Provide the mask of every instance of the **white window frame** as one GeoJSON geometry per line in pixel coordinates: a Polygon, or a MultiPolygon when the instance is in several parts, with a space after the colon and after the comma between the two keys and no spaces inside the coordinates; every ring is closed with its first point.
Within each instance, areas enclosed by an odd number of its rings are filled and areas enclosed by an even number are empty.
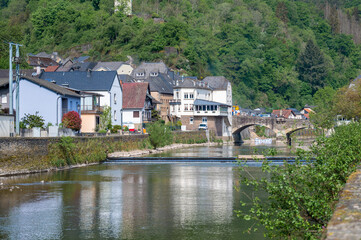
{"type": "Polygon", "coordinates": [[[116,109],[115,111],[114,109],[114,121],[117,121],[116,109]]]}
{"type": "Polygon", "coordinates": [[[202,117],[202,123],[207,123],[207,117],[202,117]]]}
{"type": "Polygon", "coordinates": [[[190,117],[190,124],[194,124],[194,118],[192,117],[190,117]]]}
{"type": "Polygon", "coordinates": [[[1,96],[1,103],[6,104],[7,104],[7,96],[8,95],[4,94],[2,95],[1,96]]]}
{"type": "Polygon", "coordinates": [[[114,93],[114,104],[117,104],[116,95],[116,93],[114,93]]]}
{"type": "Polygon", "coordinates": [[[188,93],[184,93],[184,99],[188,99],[188,93]]]}

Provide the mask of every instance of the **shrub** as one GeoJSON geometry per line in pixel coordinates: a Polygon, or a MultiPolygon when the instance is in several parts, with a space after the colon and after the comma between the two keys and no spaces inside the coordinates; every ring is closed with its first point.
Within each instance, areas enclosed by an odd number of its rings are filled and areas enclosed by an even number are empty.
{"type": "Polygon", "coordinates": [[[22,118],[21,128],[25,126],[28,128],[40,127],[41,129],[44,125],[45,121],[43,117],[38,115],[39,112],[36,112],[36,113],[32,115],[30,114],[25,114],[25,117],[22,118]]]}
{"type": "Polygon", "coordinates": [[[63,115],[62,122],[64,127],[77,131],[79,131],[81,128],[81,122],[82,122],[80,117],[78,113],[74,111],[71,111],[63,115]]]}
{"type": "Polygon", "coordinates": [[[171,135],[171,130],[160,121],[158,121],[149,125],[147,131],[149,134],[149,139],[150,143],[153,147],[155,150],[157,147],[161,147],[164,146],[173,142],[172,133],[171,135]]]}
{"type": "MultiPolygon", "coordinates": [[[[351,173],[355,171],[361,160],[361,123],[354,123],[349,125],[336,128],[334,133],[330,138],[320,137],[312,147],[311,151],[307,152],[300,150],[298,151],[299,159],[303,159],[308,160],[307,165],[297,159],[294,163],[286,163],[282,166],[271,166],[268,161],[263,161],[262,170],[267,173],[267,177],[260,179],[255,179],[253,176],[249,177],[242,176],[241,182],[253,188],[254,192],[259,192],[260,195],[267,196],[267,201],[262,201],[256,197],[250,199],[252,202],[250,208],[238,211],[238,215],[242,217],[246,220],[254,220],[263,225],[267,231],[266,235],[271,238],[292,239],[319,239],[332,215],[337,200],[342,189],[351,173]],[[314,162],[308,159],[315,158],[314,162]]],[[[242,206],[247,205],[242,202],[242,206]]]]}
{"type": "Polygon", "coordinates": [[[120,130],[123,128],[119,125],[114,125],[111,130],[111,133],[117,133],[119,129],[120,130]]]}

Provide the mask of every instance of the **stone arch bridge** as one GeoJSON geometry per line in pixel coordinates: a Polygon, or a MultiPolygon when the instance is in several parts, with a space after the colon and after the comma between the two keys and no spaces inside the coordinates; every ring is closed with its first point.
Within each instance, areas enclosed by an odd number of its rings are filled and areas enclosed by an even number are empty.
{"type": "Polygon", "coordinates": [[[308,120],[300,119],[293,119],[275,118],[263,117],[241,116],[232,116],[232,132],[235,144],[242,142],[240,132],[245,129],[251,126],[257,125],[264,126],[272,130],[276,135],[277,139],[284,140],[286,139],[288,144],[291,145],[291,134],[296,131],[303,129],[313,129],[313,125],[308,120]]]}

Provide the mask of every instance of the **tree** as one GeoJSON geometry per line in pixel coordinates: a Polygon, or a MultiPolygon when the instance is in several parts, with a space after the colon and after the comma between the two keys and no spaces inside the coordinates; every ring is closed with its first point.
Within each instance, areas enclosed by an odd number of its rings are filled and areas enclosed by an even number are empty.
{"type": "Polygon", "coordinates": [[[106,106],[103,111],[103,112],[100,116],[99,130],[108,130],[112,128],[111,117],[111,108],[108,106],[106,106]]]}
{"type": "Polygon", "coordinates": [[[74,111],[71,111],[63,115],[62,122],[64,127],[77,131],[78,131],[81,129],[81,125],[82,121],[78,113],[74,111]]]}
{"type": "Polygon", "coordinates": [[[339,89],[336,95],[334,109],[335,113],[341,115],[347,119],[351,119],[353,118],[360,119],[361,117],[361,79],[357,79],[348,86],[339,89]]]}
{"type": "Polygon", "coordinates": [[[325,87],[325,88],[318,90],[315,94],[313,98],[315,105],[316,105],[315,110],[317,112],[311,112],[310,115],[310,120],[314,125],[315,126],[322,129],[331,129],[334,125],[335,114],[334,109],[334,99],[336,92],[335,90],[330,87],[325,87]]]}
{"type": "Polygon", "coordinates": [[[289,20],[288,17],[288,12],[286,4],[284,2],[280,2],[277,4],[276,11],[276,16],[282,21],[287,24],[289,20]]]}
{"type": "Polygon", "coordinates": [[[310,39],[307,44],[304,52],[300,55],[298,63],[298,70],[300,79],[305,82],[311,84],[312,88],[312,93],[315,93],[318,89],[323,87],[327,74],[324,56],[322,52],[318,46],[310,39]]]}
{"type": "Polygon", "coordinates": [[[149,134],[149,139],[150,143],[153,147],[155,150],[157,147],[161,147],[166,145],[172,143],[172,136],[170,128],[160,121],[158,121],[151,124],[147,127],[147,131],[149,134]]]}

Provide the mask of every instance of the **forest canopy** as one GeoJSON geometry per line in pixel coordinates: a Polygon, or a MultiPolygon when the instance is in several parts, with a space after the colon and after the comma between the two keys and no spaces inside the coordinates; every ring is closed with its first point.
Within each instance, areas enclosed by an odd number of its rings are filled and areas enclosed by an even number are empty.
{"type": "MultiPolygon", "coordinates": [[[[120,11],[114,13],[114,1],[110,0],[0,0],[0,68],[8,68],[8,45],[2,41],[10,41],[22,43],[22,55],[43,51],[50,52],[57,51],[64,57],[82,54],[91,56],[93,61],[126,61],[130,55],[136,62],[163,60],[168,66],[184,75],[196,76],[200,79],[210,75],[224,75],[232,82],[234,102],[242,107],[263,107],[272,108],[291,107],[300,108],[307,104],[313,104],[315,94],[326,87],[337,89],[344,86],[361,73],[361,47],[353,43],[352,36],[337,33],[328,20],[323,17],[322,4],[326,1],[316,0],[301,1],[281,0],[182,0],[172,1],[150,0],[133,0],[133,16],[127,16],[120,11]]],[[[347,11],[356,10],[361,6],[361,1],[328,1],[347,11]]]]}

